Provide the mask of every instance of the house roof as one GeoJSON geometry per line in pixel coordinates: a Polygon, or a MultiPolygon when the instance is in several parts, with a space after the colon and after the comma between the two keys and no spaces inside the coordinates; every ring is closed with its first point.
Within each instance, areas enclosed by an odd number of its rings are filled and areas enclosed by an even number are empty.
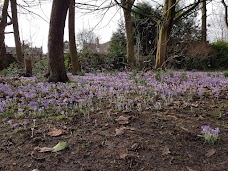
{"type": "Polygon", "coordinates": [[[6,52],[8,53],[12,53],[15,49],[15,47],[10,47],[6,46],[6,52]]]}
{"type": "MultiPolygon", "coordinates": [[[[43,51],[42,47],[38,48],[39,47],[33,47],[35,48],[30,48],[32,51],[36,53],[41,55],[42,53],[43,55],[43,51]]],[[[14,47],[10,47],[6,46],[6,52],[8,53],[12,53],[16,51],[16,48],[14,47]]]]}

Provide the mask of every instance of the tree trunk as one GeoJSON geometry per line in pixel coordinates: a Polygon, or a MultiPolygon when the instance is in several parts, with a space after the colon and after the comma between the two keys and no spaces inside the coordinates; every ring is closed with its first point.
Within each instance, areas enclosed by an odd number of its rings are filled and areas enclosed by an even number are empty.
{"type": "Polygon", "coordinates": [[[162,18],[164,19],[160,22],[159,29],[159,33],[157,47],[156,57],[156,61],[155,68],[158,69],[163,69],[166,67],[164,66],[166,59],[167,61],[167,46],[169,38],[173,25],[173,23],[175,15],[176,0],[165,0],[162,18]]]}
{"type": "Polygon", "coordinates": [[[121,0],[121,4],[126,8],[123,9],[124,13],[125,23],[126,34],[127,50],[127,59],[129,64],[132,68],[136,67],[136,59],[134,53],[134,44],[133,29],[131,13],[130,9],[131,10],[135,0],[121,0]]]}
{"type": "Polygon", "coordinates": [[[4,4],[3,5],[1,18],[0,27],[0,57],[3,61],[6,57],[6,53],[5,40],[5,33],[4,33],[7,22],[7,16],[8,12],[7,11],[9,3],[9,0],[4,0],[4,4]]]}
{"type": "Polygon", "coordinates": [[[207,31],[206,18],[207,20],[206,11],[206,0],[204,0],[201,2],[202,6],[202,21],[201,36],[202,36],[201,40],[203,44],[207,44],[207,31]]]}
{"type": "Polygon", "coordinates": [[[221,1],[224,7],[225,12],[224,17],[224,19],[227,31],[228,31],[228,7],[226,3],[225,4],[225,0],[223,0],[221,1]]]}
{"type": "Polygon", "coordinates": [[[26,58],[25,61],[25,76],[27,77],[31,77],[32,75],[32,62],[31,58],[26,58]]]}
{"type": "Polygon", "coordinates": [[[49,71],[50,73],[49,78],[49,82],[64,82],[68,81],[68,79],[65,68],[64,63],[64,51],[63,53],[64,45],[63,41],[64,35],[64,31],[66,16],[68,8],[69,8],[70,0],[53,0],[51,15],[50,22],[48,44],[49,62],[48,60],[49,66],[49,71]]]}
{"type": "Polygon", "coordinates": [[[75,33],[75,0],[70,0],[69,15],[69,22],[68,20],[69,28],[69,46],[71,62],[73,71],[72,70],[72,74],[76,74],[80,72],[81,70],[80,64],[78,58],[76,46],[75,33]]]}
{"type": "Polygon", "coordinates": [[[156,63],[155,68],[157,69],[161,68],[159,69],[164,69],[164,62],[166,61],[167,51],[167,44],[169,37],[168,32],[168,28],[164,26],[161,26],[161,28],[159,28],[159,36],[157,44],[156,61],[156,63]]]}
{"type": "Polygon", "coordinates": [[[11,0],[11,6],[12,16],[13,26],[14,34],[15,42],[16,50],[16,54],[17,58],[16,58],[20,66],[24,66],[23,56],[21,44],[19,30],[18,22],[17,9],[17,5],[16,0],[11,0]]]}

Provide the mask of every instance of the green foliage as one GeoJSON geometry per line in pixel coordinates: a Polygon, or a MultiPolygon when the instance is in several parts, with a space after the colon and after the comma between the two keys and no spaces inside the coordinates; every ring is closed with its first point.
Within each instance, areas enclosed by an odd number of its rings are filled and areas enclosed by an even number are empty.
{"type": "Polygon", "coordinates": [[[112,62],[113,61],[109,56],[96,53],[92,53],[92,52],[85,53],[81,52],[82,53],[78,53],[79,57],[79,60],[82,67],[82,70],[85,72],[92,72],[97,71],[110,70],[112,62]]]}
{"type": "Polygon", "coordinates": [[[228,71],[225,71],[223,75],[224,75],[225,78],[228,78],[228,71]]]}
{"type": "Polygon", "coordinates": [[[117,30],[117,31],[112,34],[110,45],[108,51],[109,51],[109,55],[113,58],[118,57],[122,57],[126,56],[126,39],[124,29],[125,31],[123,22],[122,22],[118,24],[120,25],[119,26],[117,30]]]}
{"type": "Polygon", "coordinates": [[[156,73],[155,78],[158,82],[162,82],[163,81],[162,76],[164,73],[164,71],[163,70],[159,70],[154,73],[156,73]]]}
{"type": "Polygon", "coordinates": [[[140,46],[138,50],[140,55],[145,56],[146,56],[154,52],[155,51],[157,35],[157,23],[153,20],[142,14],[146,14],[155,17],[160,17],[162,12],[158,9],[154,9],[149,3],[142,2],[144,3],[137,3],[135,7],[132,9],[137,12],[135,13],[133,13],[133,19],[134,35],[136,44],[140,46]]]}
{"type": "Polygon", "coordinates": [[[11,65],[5,69],[4,69],[0,71],[0,75],[6,76],[10,76],[15,75],[19,73],[20,73],[21,69],[17,63],[11,63],[13,64],[9,64],[11,65]]]}
{"type": "Polygon", "coordinates": [[[33,62],[33,74],[36,75],[45,75],[43,74],[47,73],[48,69],[48,59],[45,57],[44,57],[40,58],[40,59],[33,62]]]}
{"type": "Polygon", "coordinates": [[[228,42],[222,41],[217,41],[212,44],[212,46],[216,51],[217,53],[215,54],[218,54],[211,59],[211,64],[213,69],[223,69],[223,70],[228,68],[228,42]]]}

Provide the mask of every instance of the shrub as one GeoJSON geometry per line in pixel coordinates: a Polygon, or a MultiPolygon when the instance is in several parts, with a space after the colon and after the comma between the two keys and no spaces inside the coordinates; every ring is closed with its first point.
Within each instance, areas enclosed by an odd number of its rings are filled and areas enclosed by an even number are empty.
{"type": "Polygon", "coordinates": [[[212,47],[216,50],[217,54],[217,55],[212,58],[211,63],[213,69],[219,69],[223,70],[228,68],[228,42],[222,41],[217,41],[212,44],[212,47]]]}
{"type": "Polygon", "coordinates": [[[7,76],[12,76],[17,74],[22,71],[21,70],[21,69],[17,63],[12,63],[9,65],[10,66],[0,71],[0,75],[7,76]]]}
{"type": "Polygon", "coordinates": [[[228,78],[228,71],[225,71],[224,73],[224,77],[227,78],[228,78]]]}

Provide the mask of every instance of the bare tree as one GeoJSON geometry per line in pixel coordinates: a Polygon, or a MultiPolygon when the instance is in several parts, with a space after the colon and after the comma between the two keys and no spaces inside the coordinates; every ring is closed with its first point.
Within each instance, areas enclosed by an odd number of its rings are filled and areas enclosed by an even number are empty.
{"type": "Polygon", "coordinates": [[[8,13],[7,11],[9,4],[9,0],[4,0],[3,6],[2,8],[2,12],[0,24],[0,56],[3,60],[5,58],[6,54],[5,39],[5,28],[7,24],[7,17],[8,13]]]}
{"type": "Polygon", "coordinates": [[[225,14],[224,15],[224,20],[228,31],[228,6],[225,1],[226,0],[223,0],[221,1],[224,7],[225,14]]]}
{"type": "Polygon", "coordinates": [[[76,46],[75,33],[75,0],[70,0],[69,15],[69,22],[68,20],[69,28],[69,46],[71,61],[73,72],[71,73],[76,74],[81,71],[81,69],[78,58],[76,46]]]}
{"type": "Polygon", "coordinates": [[[17,1],[15,0],[11,0],[11,4],[12,18],[13,25],[14,35],[16,50],[16,58],[20,66],[23,66],[24,64],[22,49],[21,44],[19,30],[18,22],[17,9],[17,1]]]}
{"type": "Polygon", "coordinates": [[[159,25],[159,36],[157,45],[156,60],[155,68],[162,68],[164,67],[163,64],[166,60],[167,56],[166,57],[167,50],[167,46],[169,37],[173,26],[175,14],[176,14],[175,8],[176,6],[176,0],[165,0],[164,2],[162,20],[159,25]]]}
{"type": "Polygon", "coordinates": [[[201,36],[202,36],[201,41],[203,44],[207,44],[207,7],[206,0],[202,0],[201,4],[202,8],[202,21],[201,36]]]}
{"type": "Polygon", "coordinates": [[[49,61],[49,73],[50,71],[49,80],[51,82],[64,82],[68,81],[68,79],[65,68],[64,63],[64,51],[63,53],[64,46],[63,39],[64,35],[64,31],[66,16],[68,8],[69,8],[70,0],[53,0],[52,7],[50,22],[49,33],[48,45],[49,61]]]}
{"type": "Polygon", "coordinates": [[[136,65],[136,59],[134,53],[134,43],[133,28],[131,12],[131,10],[135,1],[136,0],[121,0],[121,4],[123,8],[125,25],[126,34],[127,48],[127,57],[129,65],[134,68],[136,65]]]}

